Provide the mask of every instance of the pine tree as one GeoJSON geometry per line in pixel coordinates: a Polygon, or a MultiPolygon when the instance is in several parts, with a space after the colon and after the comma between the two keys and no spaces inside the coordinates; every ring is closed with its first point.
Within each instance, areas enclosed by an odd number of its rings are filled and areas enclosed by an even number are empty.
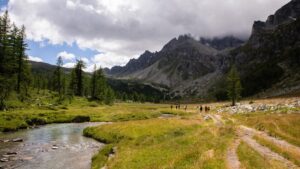
{"type": "Polygon", "coordinates": [[[114,101],[115,97],[114,91],[109,87],[107,87],[105,97],[104,103],[108,105],[112,105],[114,101]]]}
{"type": "Polygon", "coordinates": [[[83,61],[82,60],[78,60],[76,66],[75,66],[76,82],[76,89],[75,93],[77,96],[81,96],[83,95],[84,83],[83,83],[84,81],[83,70],[85,67],[85,65],[83,61]]]}
{"type": "Polygon", "coordinates": [[[69,100],[70,104],[75,94],[76,89],[77,90],[76,86],[77,82],[75,70],[75,68],[74,68],[71,73],[70,81],[69,84],[67,92],[67,96],[69,100]]]}
{"type": "Polygon", "coordinates": [[[20,85],[28,85],[29,82],[30,84],[31,79],[30,70],[28,62],[27,55],[25,54],[26,48],[27,50],[27,45],[25,41],[25,28],[26,27],[22,26],[22,29],[19,31],[17,39],[17,51],[18,57],[17,55],[18,65],[18,73],[17,71],[18,77],[18,90],[16,91],[20,91],[20,85]]]}
{"type": "Polygon", "coordinates": [[[230,98],[232,102],[232,106],[235,106],[238,99],[240,99],[240,94],[242,89],[240,81],[240,78],[237,70],[235,66],[236,65],[233,65],[230,70],[227,77],[227,90],[228,98],[230,98]]]}
{"type": "Polygon", "coordinates": [[[20,100],[23,101],[24,101],[25,98],[29,96],[29,89],[32,81],[31,70],[31,69],[28,62],[27,56],[25,52],[27,47],[27,45],[25,41],[26,37],[25,36],[25,28],[23,25],[21,29],[18,33],[17,38],[16,50],[18,51],[14,52],[17,54],[17,91],[19,94],[20,100]]]}
{"type": "Polygon", "coordinates": [[[8,12],[6,11],[3,16],[0,17],[0,110],[6,109],[5,108],[5,100],[6,100],[13,89],[14,83],[14,77],[15,65],[15,60],[13,57],[12,49],[10,43],[10,29],[11,27],[8,12]]]}
{"type": "Polygon", "coordinates": [[[102,69],[97,69],[96,65],[95,65],[93,74],[91,80],[90,85],[91,83],[91,98],[100,102],[104,102],[106,104],[112,104],[115,98],[114,91],[108,86],[102,69]]]}
{"type": "Polygon", "coordinates": [[[91,80],[91,97],[92,99],[96,99],[96,95],[97,81],[97,67],[98,66],[94,65],[94,69],[91,80]]]}
{"type": "Polygon", "coordinates": [[[59,56],[57,60],[56,68],[53,74],[54,83],[54,87],[53,85],[55,91],[57,92],[59,96],[59,100],[61,101],[63,99],[64,95],[64,87],[63,80],[64,80],[62,68],[63,64],[63,61],[61,56],[59,56]]]}

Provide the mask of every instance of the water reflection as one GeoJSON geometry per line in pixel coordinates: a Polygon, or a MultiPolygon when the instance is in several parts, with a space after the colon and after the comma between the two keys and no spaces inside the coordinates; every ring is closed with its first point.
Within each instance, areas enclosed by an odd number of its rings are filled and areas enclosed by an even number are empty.
{"type": "Polygon", "coordinates": [[[0,168],[36,169],[89,169],[92,156],[102,145],[94,140],[82,136],[82,132],[85,127],[104,124],[102,123],[82,123],[80,124],[58,124],[48,125],[37,129],[29,130],[25,130],[13,133],[5,134],[0,134],[0,138],[3,140],[7,139],[20,138],[24,139],[24,141],[20,143],[0,143],[0,152],[1,158],[6,157],[5,155],[9,152],[17,152],[17,155],[9,157],[8,156],[9,161],[0,163],[0,168]]]}

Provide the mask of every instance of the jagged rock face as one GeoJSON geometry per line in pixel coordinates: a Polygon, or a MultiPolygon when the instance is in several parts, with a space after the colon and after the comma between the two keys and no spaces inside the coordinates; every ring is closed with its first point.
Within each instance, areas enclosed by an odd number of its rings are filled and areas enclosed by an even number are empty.
{"type": "Polygon", "coordinates": [[[292,0],[292,1],[281,8],[277,11],[276,12],[274,15],[270,15],[267,20],[266,23],[268,25],[279,25],[285,23],[292,22],[290,21],[295,21],[295,19],[300,17],[300,1],[298,0],[292,0]]]}
{"type": "Polygon", "coordinates": [[[142,70],[129,75],[128,78],[135,79],[143,80],[147,82],[162,84],[172,88],[173,87],[185,81],[193,80],[207,74],[215,71],[216,67],[216,61],[215,54],[218,52],[214,49],[200,43],[188,36],[181,36],[177,39],[174,39],[167,43],[160,52],[156,53],[156,58],[159,58],[155,63],[148,67],[142,70]]]}
{"type": "Polygon", "coordinates": [[[260,39],[259,38],[261,33],[272,33],[279,25],[292,23],[293,22],[297,20],[300,16],[300,1],[298,0],[292,0],[292,1],[285,5],[283,7],[276,11],[274,15],[270,15],[266,21],[266,22],[259,21],[255,21],[253,25],[252,32],[249,41],[253,46],[259,47],[260,43],[260,39]]]}
{"type": "Polygon", "coordinates": [[[208,46],[212,47],[218,50],[223,50],[229,48],[233,48],[241,46],[244,42],[243,40],[236,38],[232,36],[225,36],[227,37],[219,38],[208,39],[206,38],[200,38],[200,43],[201,43],[208,46]]]}
{"type": "Polygon", "coordinates": [[[144,69],[144,68],[149,66],[154,63],[157,59],[157,55],[148,51],[146,51],[137,59],[131,59],[124,67],[118,66],[116,66],[109,70],[110,69],[106,69],[105,71],[108,75],[112,75],[118,77],[120,77],[125,76],[140,70],[144,69]]]}
{"type": "MultiPolygon", "coordinates": [[[[252,35],[246,45],[237,49],[232,52],[236,63],[238,65],[242,78],[242,84],[244,84],[244,95],[249,96],[260,92],[274,90],[279,87],[282,90],[290,90],[284,88],[292,88],[296,89],[295,86],[300,86],[300,79],[295,78],[299,76],[300,57],[300,23],[299,16],[300,12],[299,8],[300,1],[292,1],[280,9],[273,15],[268,18],[267,22],[260,22],[258,21],[254,23],[252,35]],[[291,17],[297,17],[292,20],[291,17]],[[287,83],[284,86],[282,82],[287,83]]],[[[270,91],[268,95],[273,95],[270,91]]]]}

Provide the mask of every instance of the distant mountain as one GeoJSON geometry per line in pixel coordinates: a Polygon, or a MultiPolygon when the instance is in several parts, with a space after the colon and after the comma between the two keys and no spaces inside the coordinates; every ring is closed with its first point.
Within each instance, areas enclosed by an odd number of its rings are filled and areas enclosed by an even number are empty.
{"type": "Polygon", "coordinates": [[[258,21],[254,22],[252,33],[248,41],[244,41],[230,36],[229,37],[209,39],[202,38],[198,41],[189,36],[185,35],[173,39],[164,46],[161,51],[154,53],[146,51],[140,58],[131,60],[125,67],[114,67],[106,72],[112,77],[119,79],[127,79],[139,81],[146,83],[156,84],[167,86],[170,90],[170,95],[173,97],[181,96],[180,97],[190,96],[205,98],[223,98],[226,96],[225,85],[226,76],[231,64],[235,63],[240,71],[243,88],[243,96],[251,96],[257,94],[267,96],[278,95],[300,89],[299,65],[300,49],[300,29],[299,25],[300,5],[300,0],[293,0],[278,10],[274,15],[270,15],[266,22],[258,21]]]}
{"type": "Polygon", "coordinates": [[[131,59],[124,67],[118,66],[116,66],[111,69],[105,69],[106,73],[110,75],[121,76],[128,75],[137,71],[141,70],[146,67],[149,66],[154,63],[157,59],[157,55],[154,53],[148,52],[150,51],[146,51],[137,59],[131,59]]]}
{"type": "MultiPolygon", "coordinates": [[[[46,74],[53,73],[56,67],[57,66],[46,63],[42,62],[29,61],[30,65],[31,65],[32,71],[33,73],[46,74]]],[[[63,68],[64,72],[66,73],[70,73],[71,71],[71,69],[69,68],[63,68]]]]}

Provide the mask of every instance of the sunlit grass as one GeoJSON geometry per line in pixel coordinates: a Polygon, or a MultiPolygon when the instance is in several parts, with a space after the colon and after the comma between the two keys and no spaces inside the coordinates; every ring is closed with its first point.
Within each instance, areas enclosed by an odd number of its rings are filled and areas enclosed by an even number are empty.
{"type": "Polygon", "coordinates": [[[293,149],[288,149],[284,148],[281,146],[276,145],[260,136],[256,135],[254,138],[258,143],[269,148],[273,151],[279,154],[287,159],[291,161],[297,165],[300,166],[300,156],[299,152],[298,152],[293,149]]]}
{"type": "MultiPolygon", "coordinates": [[[[107,163],[108,168],[116,168],[120,169],[124,168],[143,168],[147,169],[154,168],[158,169],[161,168],[225,168],[224,155],[229,143],[234,138],[234,132],[233,128],[229,127],[218,128],[212,125],[202,125],[199,120],[190,120],[173,118],[171,119],[154,119],[138,121],[121,122],[95,127],[85,129],[84,134],[107,143],[114,144],[117,148],[117,152],[115,157],[107,163]]],[[[99,161],[97,162],[93,162],[93,165],[98,165],[99,161]]]]}
{"type": "Polygon", "coordinates": [[[270,135],[275,137],[279,137],[295,145],[300,146],[300,113],[288,114],[281,114],[251,113],[253,114],[240,115],[236,115],[235,118],[239,120],[236,120],[242,124],[255,128],[255,129],[267,132],[270,135]]]}
{"type": "Polygon", "coordinates": [[[272,160],[272,161],[267,160],[266,158],[262,156],[245,143],[243,142],[242,141],[238,148],[237,152],[239,159],[241,163],[241,168],[250,169],[285,169],[285,168],[280,162],[272,160]]]}

